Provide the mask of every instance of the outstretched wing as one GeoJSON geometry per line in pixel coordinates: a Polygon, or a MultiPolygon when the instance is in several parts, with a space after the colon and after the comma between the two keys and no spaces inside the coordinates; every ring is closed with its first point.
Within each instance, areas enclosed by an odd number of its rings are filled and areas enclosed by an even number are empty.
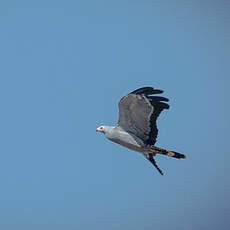
{"type": "Polygon", "coordinates": [[[169,105],[162,101],[168,101],[168,99],[163,97],[157,96],[150,96],[154,94],[160,94],[164,91],[150,87],[143,87],[132,92],[122,98],[119,103],[119,115],[118,126],[120,126],[126,131],[133,134],[139,138],[147,145],[155,145],[158,132],[157,125],[156,121],[162,110],[169,109],[169,105]]]}

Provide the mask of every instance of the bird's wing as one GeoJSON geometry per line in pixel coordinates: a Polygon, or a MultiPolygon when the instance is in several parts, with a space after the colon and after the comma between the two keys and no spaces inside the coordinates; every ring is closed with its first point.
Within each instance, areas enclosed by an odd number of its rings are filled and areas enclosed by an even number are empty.
{"type": "Polygon", "coordinates": [[[163,97],[157,96],[150,96],[154,94],[160,94],[164,91],[150,87],[143,87],[132,92],[122,98],[119,103],[119,115],[118,126],[122,127],[126,131],[133,134],[139,138],[147,145],[155,145],[158,132],[156,121],[159,115],[163,109],[169,109],[169,105],[162,101],[168,101],[168,99],[163,97]]]}

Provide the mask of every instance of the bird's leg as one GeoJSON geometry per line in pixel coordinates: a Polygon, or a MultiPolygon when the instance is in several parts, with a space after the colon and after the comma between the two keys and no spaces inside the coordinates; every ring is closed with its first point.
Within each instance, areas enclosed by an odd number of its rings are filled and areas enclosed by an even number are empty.
{"type": "Polygon", "coordinates": [[[147,153],[149,154],[146,154],[146,158],[152,163],[161,175],[163,175],[163,173],[156,163],[156,162],[152,154],[151,153],[147,153]]]}

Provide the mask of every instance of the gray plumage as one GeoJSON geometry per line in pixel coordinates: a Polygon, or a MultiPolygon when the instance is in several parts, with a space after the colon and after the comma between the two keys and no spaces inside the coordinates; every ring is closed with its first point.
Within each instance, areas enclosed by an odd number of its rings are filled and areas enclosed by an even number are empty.
{"type": "Polygon", "coordinates": [[[97,131],[104,133],[107,138],[112,141],[125,147],[130,149],[141,153],[156,167],[159,172],[163,175],[162,171],[160,170],[155,161],[154,156],[157,154],[161,154],[177,158],[186,158],[186,156],[182,154],[176,152],[163,149],[159,148],[155,146],[156,140],[158,134],[157,123],[157,119],[161,112],[165,109],[169,109],[169,105],[164,102],[168,102],[168,98],[157,96],[153,96],[151,95],[164,93],[162,92],[164,91],[150,87],[143,87],[132,92],[128,94],[121,99],[119,103],[119,117],[118,122],[116,126],[101,126],[97,128],[97,131]]]}

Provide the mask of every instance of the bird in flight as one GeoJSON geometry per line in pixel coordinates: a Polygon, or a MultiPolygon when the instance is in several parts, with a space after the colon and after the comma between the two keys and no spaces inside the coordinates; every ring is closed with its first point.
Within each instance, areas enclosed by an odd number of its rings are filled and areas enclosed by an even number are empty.
{"type": "Polygon", "coordinates": [[[136,90],[128,94],[121,99],[119,103],[119,117],[118,122],[116,126],[100,126],[95,130],[102,133],[111,141],[130,149],[143,154],[156,168],[161,175],[163,175],[162,170],[158,166],[154,158],[156,154],[160,154],[180,159],[184,159],[187,157],[185,155],[177,152],[164,149],[155,146],[156,140],[158,133],[157,123],[157,119],[161,112],[165,109],[169,109],[169,105],[166,102],[170,101],[167,98],[159,96],[152,96],[158,94],[162,94],[164,90],[155,89],[151,87],[144,87],[136,90]]]}

